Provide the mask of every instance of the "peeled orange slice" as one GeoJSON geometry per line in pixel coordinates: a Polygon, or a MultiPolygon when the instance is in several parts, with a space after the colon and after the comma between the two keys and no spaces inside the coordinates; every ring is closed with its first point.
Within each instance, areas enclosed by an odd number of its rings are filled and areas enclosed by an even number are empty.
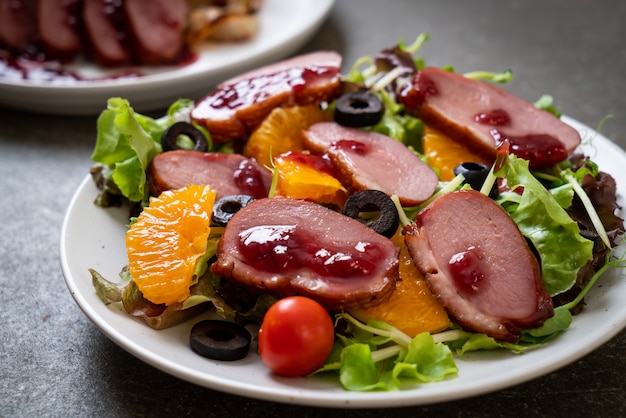
{"type": "Polygon", "coordinates": [[[494,162],[486,157],[471,150],[461,142],[455,141],[449,137],[427,126],[424,126],[424,131],[422,140],[423,152],[428,158],[428,164],[439,169],[440,173],[439,177],[441,181],[447,181],[451,180],[455,177],[453,170],[456,166],[464,162],[475,162],[490,165],[494,162]]]}
{"type": "Polygon", "coordinates": [[[246,157],[255,158],[261,165],[271,166],[272,158],[288,151],[299,151],[303,150],[301,136],[303,130],[318,122],[332,120],[332,114],[322,109],[316,104],[312,105],[276,108],[268,115],[257,129],[250,135],[244,147],[243,153],[246,157]]]}
{"type": "Polygon", "coordinates": [[[347,197],[347,191],[339,181],[329,172],[330,168],[325,169],[325,160],[321,157],[295,152],[289,152],[274,158],[274,168],[278,174],[278,179],[276,193],[291,198],[308,200],[321,203],[331,203],[342,207],[347,197]]]}
{"type": "Polygon", "coordinates": [[[423,332],[435,333],[449,328],[451,324],[448,316],[443,307],[429,289],[422,275],[414,264],[405,245],[400,250],[399,267],[400,281],[397,282],[396,288],[389,298],[381,304],[370,308],[357,310],[350,313],[365,322],[371,319],[379,319],[399,329],[411,337],[423,332]]]}
{"type": "Polygon", "coordinates": [[[151,198],[149,205],[142,212],[135,223],[131,225],[126,235],[126,243],[130,273],[138,288],[146,299],[156,304],[170,305],[179,302],[183,302],[190,294],[189,289],[195,280],[194,273],[198,258],[205,254],[210,230],[210,222],[216,193],[205,185],[190,185],[181,189],[165,191],[155,198],[151,198]]]}

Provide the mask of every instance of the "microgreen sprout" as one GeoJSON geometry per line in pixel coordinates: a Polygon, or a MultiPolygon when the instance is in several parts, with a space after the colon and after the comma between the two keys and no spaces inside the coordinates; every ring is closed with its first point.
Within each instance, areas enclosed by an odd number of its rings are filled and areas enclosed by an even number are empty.
{"type": "Polygon", "coordinates": [[[381,77],[371,86],[370,90],[373,92],[377,92],[384,89],[387,85],[391,84],[402,72],[404,70],[400,67],[395,67],[390,71],[386,73],[381,77]]]}
{"type": "Polygon", "coordinates": [[[607,248],[611,249],[611,244],[605,229],[590,199],[576,179],[571,173],[565,173],[564,177],[571,186],[580,199],[589,216],[591,221],[600,237],[607,248]]]}
{"type": "Polygon", "coordinates": [[[395,205],[399,215],[400,221],[401,226],[404,227],[412,223],[412,220],[407,216],[405,211],[401,204],[397,195],[392,195],[391,198],[395,205]]]}
{"type": "Polygon", "coordinates": [[[571,310],[579,304],[596,282],[604,273],[610,269],[615,268],[626,268],[626,251],[618,258],[614,258],[614,249],[607,254],[605,264],[601,268],[597,270],[589,281],[577,296],[572,301],[562,306],[567,309],[571,310]]]}
{"type": "Polygon", "coordinates": [[[424,32],[419,34],[415,41],[411,45],[405,46],[401,41],[400,45],[404,51],[408,52],[412,54],[416,53],[423,45],[426,41],[430,39],[430,35],[424,32]]]}
{"type": "Polygon", "coordinates": [[[337,315],[338,318],[342,318],[364,331],[368,332],[375,335],[386,337],[398,344],[402,346],[407,346],[413,339],[395,327],[385,324],[380,321],[371,321],[370,323],[366,324],[349,314],[345,312],[337,315]],[[384,324],[384,328],[380,327],[384,324]]]}
{"type": "Polygon", "coordinates": [[[497,178],[494,173],[494,167],[493,164],[480,190],[481,193],[488,196],[489,195],[491,190],[497,179],[497,178]]]}
{"type": "Polygon", "coordinates": [[[453,179],[447,183],[440,189],[436,192],[428,199],[420,204],[417,209],[422,209],[442,195],[457,190],[462,184],[465,179],[463,175],[459,174],[453,179]]]}
{"type": "Polygon", "coordinates": [[[479,71],[468,72],[463,74],[466,78],[476,80],[485,80],[500,83],[507,83],[511,81],[513,76],[512,71],[509,69],[501,72],[479,71]]]}
{"type": "Polygon", "coordinates": [[[554,106],[554,100],[552,96],[545,94],[540,97],[534,104],[536,108],[547,111],[551,113],[558,118],[562,117],[561,116],[561,112],[557,110],[554,106]]]}

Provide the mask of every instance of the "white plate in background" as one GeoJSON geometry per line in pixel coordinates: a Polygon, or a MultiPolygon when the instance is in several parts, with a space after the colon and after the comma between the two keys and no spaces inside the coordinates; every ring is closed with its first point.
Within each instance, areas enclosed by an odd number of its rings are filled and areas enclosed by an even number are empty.
{"type": "MultiPolygon", "coordinates": [[[[335,0],[264,0],[259,14],[260,22],[258,34],[248,42],[212,44],[203,47],[196,61],[186,66],[146,67],[136,67],[145,75],[129,78],[113,78],[88,81],[72,81],[66,84],[55,82],[40,82],[17,78],[0,77],[0,105],[12,108],[50,114],[89,115],[99,114],[106,106],[106,100],[114,95],[128,98],[136,111],[142,112],[163,109],[178,98],[184,97],[196,100],[209,93],[216,84],[236,74],[282,59],[295,52],[315,34],[332,8],[335,0]]],[[[106,76],[106,71],[92,64],[80,63],[70,65],[69,69],[73,72],[94,78],[106,76]]]]}

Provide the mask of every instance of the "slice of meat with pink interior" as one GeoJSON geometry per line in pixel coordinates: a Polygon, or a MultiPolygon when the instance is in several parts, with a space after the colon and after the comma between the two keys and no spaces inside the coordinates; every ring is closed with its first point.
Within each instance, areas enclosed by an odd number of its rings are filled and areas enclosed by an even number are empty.
{"type": "Polygon", "coordinates": [[[184,34],[188,17],[188,7],[187,0],[124,0],[123,5],[127,34],[133,44],[139,63],[153,65],[170,64],[178,58],[183,49],[184,43],[184,34]]]}
{"type": "Polygon", "coordinates": [[[401,203],[406,206],[414,206],[426,200],[431,196],[438,184],[437,174],[402,143],[385,135],[356,128],[348,128],[333,122],[322,122],[313,125],[303,133],[303,141],[306,148],[317,154],[327,154],[337,171],[337,177],[347,187],[353,190],[375,189],[390,195],[397,195],[401,203]]]}
{"type": "Polygon", "coordinates": [[[335,52],[321,51],[300,56],[263,67],[230,79],[219,85],[216,90],[197,102],[191,113],[192,120],[208,128],[214,142],[224,142],[245,137],[260,124],[265,117],[276,107],[283,106],[303,105],[330,100],[338,94],[340,86],[341,56],[335,52]]]}
{"type": "Polygon", "coordinates": [[[430,288],[456,322],[466,328],[505,341],[518,341],[522,329],[538,327],[553,314],[552,301],[545,288],[538,263],[516,225],[508,215],[498,204],[477,191],[468,190],[450,193],[437,199],[421,212],[414,223],[405,228],[405,242],[414,261],[423,274],[430,288]]]}
{"type": "Polygon", "coordinates": [[[0,0],[0,44],[4,44],[10,49],[20,51],[24,50],[36,42],[38,37],[37,18],[37,0],[0,0]]]}
{"type": "Polygon", "coordinates": [[[148,168],[148,182],[151,195],[157,195],[166,190],[182,188],[189,184],[208,184],[216,193],[216,199],[226,196],[240,194],[248,195],[254,198],[262,198],[268,195],[271,182],[271,175],[269,171],[254,161],[237,154],[215,153],[207,153],[185,150],[163,152],[153,158],[148,168]]]}
{"type": "Polygon", "coordinates": [[[391,241],[355,220],[315,203],[287,198],[265,198],[249,204],[235,214],[227,225],[220,241],[216,262],[211,267],[212,272],[257,292],[273,294],[278,297],[293,295],[303,295],[316,300],[329,310],[337,310],[371,306],[383,301],[393,292],[398,276],[398,248],[391,241]]]}
{"type": "Polygon", "coordinates": [[[564,160],[580,143],[580,136],[576,130],[548,112],[537,108],[532,104],[484,81],[472,80],[461,75],[436,68],[426,68],[418,73],[403,89],[400,95],[401,100],[408,110],[420,118],[427,124],[453,139],[466,144],[470,147],[489,156],[495,156],[495,150],[504,140],[508,140],[511,146],[511,152],[522,158],[527,159],[531,168],[545,168],[564,160]]]}
{"type": "Polygon", "coordinates": [[[123,17],[120,5],[106,0],[83,0],[83,5],[82,16],[84,28],[89,44],[89,52],[93,59],[99,64],[105,66],[114,66],[129,62],[131,56],[129,51],[125,32],[123,26],[123,17]]]}
{"type": "Polygon", "coordinates": [[[82,50],[83,45],[81,39],[78,26],[79,12],[82,6],[82,1],[76,0],[38,0],[38,24],[39,34],[46,47],[48,53],[52,56],[62,59],[69,59],[75,54],[82,50]]]}

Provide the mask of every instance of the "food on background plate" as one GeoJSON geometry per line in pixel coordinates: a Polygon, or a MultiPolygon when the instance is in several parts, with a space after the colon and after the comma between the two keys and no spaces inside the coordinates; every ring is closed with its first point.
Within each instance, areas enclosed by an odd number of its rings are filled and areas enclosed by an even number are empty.
{"type": "Polygon", "coordinates": [[[28,78],[30,69],[37,68],[37,64],[49,63],[45,68],[60,69],[59,64],[68,63],[79,59],[86,59],[106,68],[111,68],[136,65],[179,65],[191,61],[195,50],[209,42],[241,42],[253,38],[258,30],[258,15],[262,0],[161,0],[157,1],[135,0],[124,0],[115,2],[104,0],[48,0],[44,1],[28,0],[2,0],[0,4],[0,57],[7,65],[23,72],[23,77],[28,78]]]}
{"type": "MultiPolygon", "coordinates": [[[[516,353],[538,348],[568,329],[574,315],[582,311],[584,295],[606,269],[626,265],[613,251],[624,233],[612,177],[579,152],[580,134],[561,121],[551,104],[529,104],[491,83],[510,79],[510,72],[461,74],[428,67],[415,53],[426,37],[422,36],[411,46],[400,44],[358,61],[347,74],[340,75],[341,56],[327,50],[293,58],[229,79],[197,102],[181,99],[172,105],[165,116],[156,120],[134,112],[127,100],[113,97],[99,119],[93,176],[101,191],[96,203],[127,202],[139,218],[131,220],[131,231],[162,193],[182,193],[200,182],[219,196],[197,269],[178,278],[188,285],[189,298],[168,304],[142,293],[131,269],[122,269],[122,283],[113,283],[92,270],[94,286],[105,303],[123,302],[128,313],[141,318],[154,328],[170,326],[209,309],[231,322],[263,324],[268,309],[293,296],[311,299],[335,317],[335,344],[326,361],[297,374],[338,373],[342,386],[349,390],[391,390],[445,379],[457,373],[455,357],[472,350],[508,349],[516,353]],[[207,136],[208,151],[193,151],[198,141],[183,134],[162,143],[161,136],[182,119],[207,136]],[[455,85],[461,94],[451,97],[449,87],[455,85]],[[372,107],[375,117],[362,109],[372,107]]],[[[170,228],[181,230],[175,219],[170,228]]]]}
{"type": "Polygon", "coordinates": [[[190,8],[189,17],[186,33],[187,44],[194,46],[207,41],[236,42],[248,40],[254,37],[259,28],[258,15],[264,0],[187,0],[190,8]]]}

